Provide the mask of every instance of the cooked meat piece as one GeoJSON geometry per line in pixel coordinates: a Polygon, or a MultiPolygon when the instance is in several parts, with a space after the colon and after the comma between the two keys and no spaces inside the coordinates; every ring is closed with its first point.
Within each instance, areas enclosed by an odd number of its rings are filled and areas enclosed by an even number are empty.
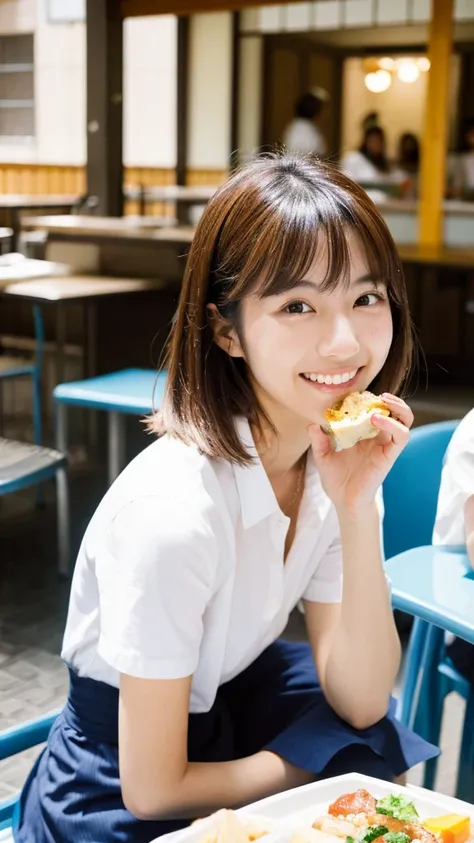
{"type": "Polygon", "coordinates": [[[365,813],[367,814],[376,812],[376,799],[364,789],[360,789],[355,792],[346,794],[340,797],[329,806],[328,813],[334,816],[346,816],[352,814],[365,813]]]}

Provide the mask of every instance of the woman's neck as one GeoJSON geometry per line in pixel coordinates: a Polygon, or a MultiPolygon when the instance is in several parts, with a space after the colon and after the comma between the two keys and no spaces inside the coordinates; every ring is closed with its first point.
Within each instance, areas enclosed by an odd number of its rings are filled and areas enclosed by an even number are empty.
{"type": "Polygon", "coordinates": [[[306,453],[310,444],[309,436],[307,430],[307,425],[303,420],[296,424],[294,418],[291,423],[284,424],[281,420],[275,427],[276,432],[271,429],[266,421],[262,421],[262,431],[257,427],[253,428],[255,444],[264,468],[270,480],[279,478],[285,475],[300,464],[302,456],[306,453]]]}

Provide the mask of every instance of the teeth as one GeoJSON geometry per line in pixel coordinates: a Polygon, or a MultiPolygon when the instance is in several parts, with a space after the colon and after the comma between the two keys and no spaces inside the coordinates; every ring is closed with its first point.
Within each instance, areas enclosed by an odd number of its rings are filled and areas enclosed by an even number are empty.
{"type": "Polygon", "coordinates": [[[312,373],[304,373],[305,378],[313,382],[318,382],[319,384],[332,385],[338,385],[346,383],[354,378],[358,370],[356,369],[342,374],[328,375],[312,373]]]}

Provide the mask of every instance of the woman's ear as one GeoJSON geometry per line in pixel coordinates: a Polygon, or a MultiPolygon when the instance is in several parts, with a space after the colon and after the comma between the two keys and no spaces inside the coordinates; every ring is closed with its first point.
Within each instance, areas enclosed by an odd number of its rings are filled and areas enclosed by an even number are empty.
{"type": "Polygon", "coordinates": [[[243,349],[236,330],[231,325],[229,321],[223,317],[214,303],[206,305],[206,310],[208,323],[213,333],[214,342],[231,357],[244,357],[243,349]]]}

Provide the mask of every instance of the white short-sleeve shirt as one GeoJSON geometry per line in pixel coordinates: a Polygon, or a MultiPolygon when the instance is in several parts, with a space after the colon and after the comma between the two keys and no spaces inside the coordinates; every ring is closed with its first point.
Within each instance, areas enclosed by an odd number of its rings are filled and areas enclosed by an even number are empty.
{"type": "Polygon", "coordinates": [[[466,541],[464,514],[465,505],[469,497],[474,496],[474,410],[471,410],[460,423],[453,435],[447,451],[443,467],[433,539],[433,544],[440,545],[464,545],[466,541]]]}
{"type": "Polygon", "coordinates": [[[301,598],[319,602],[340,602],[342,591],[342,555],[336,511],[324,492],[310,451],[308,455],[305,486],[295,538],[284,565],[284,545],[290,520],[281,512],[270,482],[257,454],[248,422],[242,418],[236,421],[241,440],[256,460],[249,468],[210,458],[168,436],[158,439],[133,460],[108,491],[94,515],[83,538],[74,573],[62,657],[80,674],[118,687],[120,672],[143,678],[178,678],[193,674],[190,711],[203,712],[211,708],[219,685],[235,677],[284,631],[290,612],[301,598]]]}
{"type": "Polygon", "coordinates": [[[311,120],[303,118],[294,118],[286,128],[283,137],[283,142],[286,148],[291,152],[299,152],[305,154],[312,154],[318,156],[324,156],[327,150],[325,140],[318,126],[314,124],[311,120]]]}

